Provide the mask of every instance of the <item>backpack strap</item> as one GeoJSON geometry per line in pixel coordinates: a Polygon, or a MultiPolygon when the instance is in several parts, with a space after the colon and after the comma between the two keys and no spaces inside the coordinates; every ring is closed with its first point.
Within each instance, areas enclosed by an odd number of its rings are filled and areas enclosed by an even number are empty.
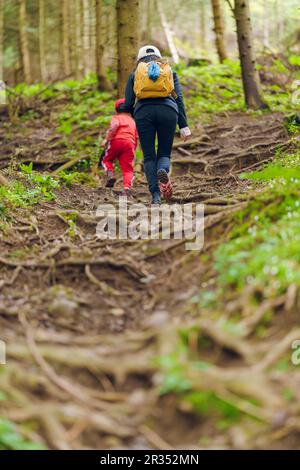
{"type": "MultiPolygon", "coordinates": [[[[174,88],[171,93],[171,95],[176,101],[178,97],[178,96],[175,90],[175,88],[174,88]]],[[[174,73],[172,70],[173,78],[174,84],[175,82],[174,77],[174,73]]]]}

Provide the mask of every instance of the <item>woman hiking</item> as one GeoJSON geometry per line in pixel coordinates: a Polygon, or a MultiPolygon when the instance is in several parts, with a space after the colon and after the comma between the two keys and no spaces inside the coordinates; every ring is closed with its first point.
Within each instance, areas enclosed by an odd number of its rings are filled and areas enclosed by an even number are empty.
{"type": "Polygon", "coordinates": [[[152,204],[161,204],[161,198],[170,199],[172,195],[172,186],[169,175],[171,151],[177,124],[179,125],[180,132],[182,139],[186,140],[191,134],[187,121],[181,88],[177,74],[172,71],[168,63],[162,59],[159,49],[151,45],[141,47],[138,53],[136,69],[129,75],[125,93],[125,102],[118,107],[118,112],[124,112],[131,113],[134,117],[136,124],[144,157],[144,168],[150,191],[152,195],[152,204]],[[155,147],[156,135],[158,139],[157,152],[155,147]]]}

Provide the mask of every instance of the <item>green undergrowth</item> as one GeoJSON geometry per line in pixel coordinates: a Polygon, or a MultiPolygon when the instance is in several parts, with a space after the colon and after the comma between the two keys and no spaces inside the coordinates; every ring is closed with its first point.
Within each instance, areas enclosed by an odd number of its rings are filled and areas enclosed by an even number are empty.
{"type": "MultiPolygon", "coordinates": [[[[116,89],[112,92],[98,91],[97,86],[97,80],[95,74],[89,74],[85,79],[79,80],[71,79],[49,85],[39,84],[30,85],[20,84],[11,92],[25,97],[31,103],[33,98],[45,102],[51,116],[51,124],[55,125],[56,132],[60,135],[60,142],[66,156],[70,159],[82,155],[84,159],[75,166],[75,170],[86,171],[99,159],[99,152],[98,135],[103,138],[114,113],[114,102],[117,96],[116,89]]],[[[208,123],[215,114],[231,111],[246,111],[244,100],[240,66],[238,61],[227,60],[222,64],[216,64],[188,66],[180,64],[175,67],[182,85],[189,122],[192,129],[196,129],[199,124],[208,123]]],[[[299,78],[297,70],[297,55],[291,58],[295,72],[289,71],[283,63],[275,59],[270,69],[273,74],[284,74],[290,78],[286,84],[282,85],[267,83],[263,88],[265,100],[273,112],[280,111],[287,113],[294,112],[292,100],[293,86],[293,80],[299,78]]],[[[24,122],[40,119],[40,115],[30,105],[28,110],[19,118],[24,122]]],[[[293,131],[295,127],[291,121],[287,130],[293,131]]],[[[137,159],[141,159],[141,151],[137,149],[137,159]]],[[[0,202],[0,215],[4,212],[0,202]]],[[[255,113],[269,112],[266,110],[255,113]]]]}
{"type": "Polygon", "coordinates": [[[25,97],[37,97],[43,101],[47,101],[57,98],[65,99],[62,105],[62,109],[57,114],[57,129],[60,133],[69,135],[74,127],[78,127],[82,129],[87,129],[107,124],[109,117],[113,110],[114,96],[110,93],[97,90],[97,80],[95,74],[91,74],[81,80],[70,79],[50,85],[38,84],[31,85],[21,84],[12,91],[25,97]]]}
{"type": "MultiPolygon", "coordinates": [[[[178,72],[184,90],[189,118],[194,126],[200,121],[209,121],[211,114],[237,110],[246,110],[244,102],[243,91],[240,66],[238,61],[226,60],[223,64],[187,67],[181,66],[178,67],[178,72]]],[[[262,86],[265,101],[273,112],[277,111],[286,113],[294,111],[294,105],[292,101],[292,94],[295,90],[292,79],[281,85],[269,83],[262,86]]],[[[300,71],[291,72],[280,60],[274,60],[269,72],[275,76],[282,75],[293,76],[295,80],[300,78],[300,71]]],[[[262,65],[257,68],[262,69],[262,65]]]]}
{"type": "Polygon", "coordinates": [[[10,420],[4,419],[0,417],[0,450],[44,450],[43,446],[25,439],[18,431],[15,426],[10,420]]]}
{"type": "Polygon", "coordinates": [[[0,186],[0,220],[9,219],[10,208],[30,207],[35,205],[40,202],[47,201],[52,201],[56,199],[58,190],[65,186],[69,187],[75,184],[87,183],[94,186],[95,183],[92,177],[87,173],[80,171],[63,171],[56,175],[41,173],[33,169],[33,163],[28,164],[20,164],[20,171],[18,174],[18,179],[13,180],[8,186],[0,186]]]}
{"type": "MultiPolygon", "coordinates": [[[[251,292],[245,301],[249,302],[249,308],[254,314],[258,306],[264,301],[272,300],[285,293],[292,284],[300,288],[300,146],[295,142],[295,148],[290,151],[278,150],[275,159],[261,170],[240,176],[253,181],[253,194],[247,206],[234,216],[233,229],[213,254],[214,276],[211,283],[207,281],[200,292],[191,299],[188,309],[195,318],[195,326],[188,327],[186,331],[180,330],[178,339],[171,353],[159,358],[158,364],[162,375],[161,394],[174,393],[191,409],[203,416],[213,417],[217,428],[224,428],[245,417],[244,411],[238,407],[238,402],[225,400],[205,384],[205,370],[214,367],[213,342],[204,334],[196,323],[199,316],[209,318],[223,331],[237,337],[242,333],[239,308],[227,310],[227,306],[243,296],[246,292],[251,292]],[[190,347],[190,338],[194,346],[190,347]]],[[[264,337],[271,322],[273,313],[271,309],[266,311],[265,315],[255,331],[257,337],[264,337]]],[[[283,356],[274,366],[278,373],[285,372],[292,367],[290,357],[283,356]]],[[[253,400],[249,397],[245,399],[253,405],[253,400]]],[[[286,392],[283,398],[288,399],[290,395],[286,392]]],[[[257,420],[257,415],[249,417],[257,420]]]]}
{"type": "Polygon", "coordinates": [[[195,412],[203,417],[213,420],[217,429],[224,429],[229,427],[241,419],[242,413],[239,407],[235,401],[226,398],[215,390],[209,388],[205,381],[205,372],[214,367],[212,363],[202,359],[200,355],[190,350],[189,343],[189,337],[197,335],[197,340],[199,349],[212,346],[204,343],[208,341],[201,333],[198,327],[186,330],[181,329],[178,334],[178,339],[175,347],[172,352],[157,359],[156,363],[160,370],[161,376],[160,392],[162,396],[172,393],[176,394],[182,405],[183,409],[195,412]]]}
{"type": "MultiPolygon", "coordinates": [[[[51,108],[51,99],[64,98],[61,109],[56,111],[55,118],[57,125],[57,131],[63,136],[72,136],[77,129],[86,130],[99,128],[99,133],[103,132],[109,123],[111,116],[114,112],[114,101],[116,97],[116,90],[112,93],[99,91],[97,87],[97,80],[94,73],[79,81],[71,79],[46,86],[42,84],[26,85],[21,83],[12,92],[28,97],[36,97],[47,102],[51,108]]],[[[235,110],[245,110],[240,66],[238,61],[227,60],[222,64],[216,64],[188,66],[181,64],[174,67],[178,73],[183,88],[189,119],[192,126],[196,125],[199,121],[208,121],[212,113],[218,113],[235,110]]],[[[294,105],[292,101],[292,94],[295,90],[292,81],[300,78],[299,63],[299,56],[292,56],[286,59],[295,70],[291,71],[280,59],[274,59],[271,65],[266,69],[268,73],[275,77],[275,83],[277,76],[285,76],[290,78],[279,84],[270,82],[262,86],[265,99],[272,111],[294,112],[294,105]]],[[[75,144],[79,145],[84,138],[79,138],[75,144]]],[[[93,143],[87,140],[86,147],[93,143]]],[[[264,69],[263,65],[258,65],[258,69],[264,69]]]]}
{"type": "Polygon", "coordinates": [[[196,125],[199,118],[207,120],[206,114],[217,113],[232,110],[240,110],[245,109],[240,76],[240,68],[239,63],[227,60],[224,64],[187,67],[178,68],[178,72],[182,86],[184,90],[185,99],[189,117],[192,123],[196,125]]]}
{"type": "MultiPolygon", "coordinates": [[[[235,215],[235,225],[227,241],[219,246],[214,255],[214,266],[216,273],[216,283],[214,289],[199,293],[199,308],[220,308],[229,296],[239,296],[245,289],[260,292],[259,301],[266,299],[273,299],[286,292],[289,286],[293,284],[300,287],[300,253],[299,249],[300,235],[300,151],[299,145],[293,151],[283,152],[279,150],[273,162],[261,170],[241,175],[241,178],[245,178],[253,181],[254,187],[263,185],[263,189],[258,192],[250,201],[246,208],[235,215]]],[[[255,297],[253,300],[255,308],[255,297]]]]}
{"type": "Polygon", "coordinates": [[[114,109],[111,95],[106,92],[100,92],[96,90],[88,90],[84,96],[84,100],[80,93],[73,93],[69,103],[63,111],[58,114],[57,119],[58,123],[57,132],[68,135],[71,134],[74,128],[84,129],[99,128],[107,126],[109,123],[114,109]]]}
{"type": "MultiPolygon", "coordinates": [[[[39,444],[35,443],[23,437],[16,425],[9,420],[0,416],[0,450],[41,450],[44,448],[39,444]]],[[[0,391],[0,403],[5,401],[7,398],[6,394],[0,391]]]]}
{"type": "Polygon", "coordinates": [[[232,233],[229,241],[220,246],[215,254],[215,266],[218,273],[218,280],[221,286],[242,289],[250,285],[257,285],[263,288],[265,297],[278,295],[286,290],[290,284],[295,283],[300,285],[300,252],[298,248],[300,240],[300,146],[291,152],[283,152],[279,151],[273,162],[260,171],[240,176],[257,182],[264,182],[266,186],[263,192],[252,201],[246,209],[236,216],[238,223],[232,233]]]}

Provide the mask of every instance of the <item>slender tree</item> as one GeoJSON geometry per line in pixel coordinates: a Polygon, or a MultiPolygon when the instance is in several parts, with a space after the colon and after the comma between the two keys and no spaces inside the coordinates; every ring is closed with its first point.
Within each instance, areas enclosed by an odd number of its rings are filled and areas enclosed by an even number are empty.
{"type": "Polygon", "coordinates": [[[68,4],[68,0],[62,0],[61,6],[62,8],[62,45],[63,63],[64,76],[69,76],[71,73],[70,52],[69,35],[69,17],[68,4]]]}
{"type": "Polygon", "coordinates": [[[82,0],[83,4],[83,56],[84,70],[84,74],[88,74],[91,70],[90,63],[90,7],[89,0],[82,0]]]}
{"type": "Polygon", "coordinates": [[[127,80],[127,79],[135,64],[137,52],[138,40],[139,0],[117,0],[117,37],[118,59],[118,90],[119,96],[123,96],[127,80]]]}
{"type": "Polygon", "coordinates": [[[39,0],[39,45],[40,67],[40,73],[42,82],[46,82],[46,57],[45,36],[45,0],[39,0]]]}
{"type": "Polygon", "coordinates": [[[83,58],[83,45],[82,41],[83,35],[83,19],[82,4],[82,0],[75,0],[75,28],[74,26],[75,34],[75,43],[74,52],[76,76],[79,80],[83,75],[84,71],[83,58]]]}
{"type": "Polygon", "coordinates": [[[115,65],[117,65],[117,58],[116,54],[117,48],[117,33],[116,18],[117,14],[115,6],[112,2],[103,1],[103,25],[102,23],[103,31],[103,42],[105,46],[103,53],[103,61],[104,65],[107,62],[112,63],[112,57],[114,57],[115,65]]]}
{"type": "Polygon", "coordinates": [[[0,0],[0,81],[3,80],[4,62],[4,0],[0,0]]]}
{"type": "Polygon", "coordinates": [[[106,90],[111,90],[111,85],[107,79],[105,72],[104,59],[104,53],[105,47],[103,29],[103,24],[102,20],[104,15],[103,4],[103,0],[96,0],[96,72],[98,81],[98,85],[99,89],[106,90]]]}
{"type": "Polygon", "coordinates": [[[175,64],[180,62],[179,61],[179,54],[173,39],[173,33],[168,22],[160,1],[161,0],[156,0],[156,4],[160,19],[161,24],[163,28],[172,58],[175,64]]]}
{"type": "MultiPolygon", "coordinates": [[[[5,95],[4,74],[4,21],[4,0],[0,0],[0,110],[5,104],[5,95]]],[[[4,180],[2,176],[2,183],[1,180],[1,171],[0,173],[0,184],[4,184],[3,182],[4,180]]]]}
{"type": "Polygon", "coordinates": [[[284,34],[284,20],[285,22],[284,10],[281,6],[281,0],[275,0],[274,12],[275,14],[276,38],[277,37],[279,41],[281,40],[284,34]]]}
{"type": "Polygon", "coordinates": [[[74,71],[76,75],[76,66],[75,62],[76,58],[75,59],[76,49],[76,1],[72,2],[72,3],[68,1],[68,6],[69,28],[69,44],[70,62],[70,66],[73,76],[73,71],[74,71]]]}
{"type": "Polygon", "coordinates": [[[242,72],[242,76],[245,100],[248,107],[254,109],[260,109],[266,107],[266,106],[260,94],[259,77],[256,68],[256,62],[253,44],[251,21],[250,13],[249,0],[234,0],[234,7],[229,0],[227,1],[233,12],[236,21],[238,46],[242,72]]]}
{"type": "Polygon", "coordinates": [[[270,21],[269,14],[270,14],[268,1],[267,0],[263,0],[263,46],[266,48],[270,47],[269,46],[270,26],[270,21]]]}
{"type": "Polygon", "coordinates": [[[26,0],[19,0],[19,31],[20,39],[21,59],[23,74],[24,78],[27,83],[31,83],[32,81],[31,63],[29,49],[27,33],[27,29],[26,6],[26,0]]]}
{"type": "MultiPolygon", "coordinates": [[[[4,57],[4,49],[3,45],[4,41],[4,0],[0,0],[0,108],[4,104],[1,99],[1,91],[2,93],[1,84],[2,79],[3,81],[4,57]]],[[[8,185],[8,181],[7,180],[4,176],[0,170],[0,186],[4,186],[8,185]]]]}
{"type": "Polygon", "coordinates": [[[206,8],[206,0],[200,0],[200,43],[201,49],[205,51],[206,49],[206,44],[207,28],[206,23],[207,25],[206,8]]]}
{"type": "Polygon", "coordinates": [[[217,52],[221,63],[228,57],[227,54],[225,44],[225,35],[224,20],[220,0],[211,0],[211,2],[213,13],[214,24],[215,40],[217,52]]]}

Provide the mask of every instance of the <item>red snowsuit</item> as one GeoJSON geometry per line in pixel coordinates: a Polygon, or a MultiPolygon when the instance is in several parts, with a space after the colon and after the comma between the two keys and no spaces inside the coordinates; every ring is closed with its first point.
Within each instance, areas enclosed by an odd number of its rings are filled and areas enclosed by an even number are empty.
{"type": "Polygon", "coordinates": [[[113,116],[108,130],[106,139],[107,141],[107,146],[105,155],[102,161],[102,165],[106,171],[114,172],[114,166],[113,164],[114,160],[118,160],[123,174],[123,179],[124,189],[130,189],[132,184],[133,176],[133,167],[136,145],[137,147],[138,136],[135,123],[132,117],[129,114],[121,113],[113,116]]]}

